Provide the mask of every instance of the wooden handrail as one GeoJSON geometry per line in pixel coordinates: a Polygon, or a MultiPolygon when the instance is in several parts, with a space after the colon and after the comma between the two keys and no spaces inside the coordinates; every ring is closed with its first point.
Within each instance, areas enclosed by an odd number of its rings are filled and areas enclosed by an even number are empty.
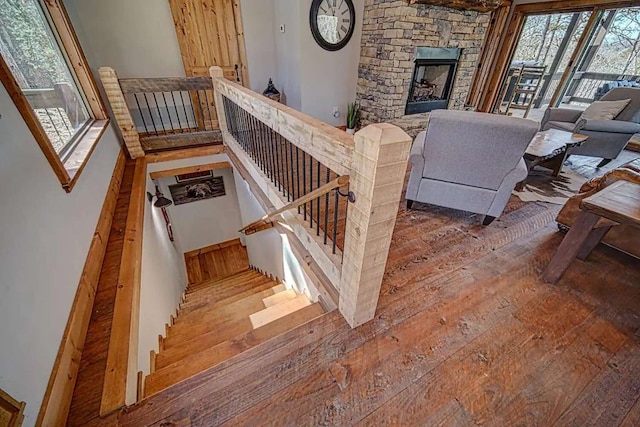
{"type": "Polygon", "coordinates": [[[281,208],[264,216],[260,219],[251,223],[239,230],[241,232],[245,234],[253,234],[258,231],[261,231],[255,229],[283,213],[303,205],[336,189],[346,185],[349,183],[349,175],[342,175],[322,186],[284,206],[281,208]]]}

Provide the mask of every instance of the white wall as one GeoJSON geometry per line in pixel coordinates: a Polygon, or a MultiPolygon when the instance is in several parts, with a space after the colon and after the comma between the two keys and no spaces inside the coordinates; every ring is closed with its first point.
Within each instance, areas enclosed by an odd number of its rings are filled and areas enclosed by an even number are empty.
{"type": "Polygon", "coordinates": [[[0,203],[0,323],[0,387],[17,399],[26,402],[25,426],[34,425],[64,330],[120,147],[111,128],[106,131],[87,164],[72,192],[66,193],[4,88],[0,85],[0,203]]]}
{"type": "Polygon", "coordinates": [[[274,83],[278,88],[280,84],[274,28],[276,29],[274,0],[241,0],[241,10],[249,74],[250,88],[260,94],[266,89],[269,78],[273,78],[274,83]]]}
{"type": "MultiPolygon", "coordinates": [[[[173,205],[167,208],[173,224],[176,237],[180,240],[183,251],[187,252],[240,237],[238,230],[242,227],[233,174],[231,168],[219,169],[214,171],[214,176],[222,176],[224,181],[226,195],[181,205],[173,205]]],[[[176,184],[175,177],[167,177],[159,180],[161,190],[166,197],[171,198],[168,186],[176,184]]]]}
{"type": "MultiPolygon", "coordinates": [[[[180,300],[181,295],[187,283],[186,270],[180,240],[176,237],[175,242],[170,241],[163,216],[161,210],[153,207],[152,203],[146,203],[145,208],[143,238],[143,248],[141,274],[140,316],[139,324],[138,367],[145,375],[149,374],[149,354],[150,350],[158,351],[158,335],[164,335],[165,331],[164,325],[169,322],[170,315],[174,314],[180,300]]],[[[155,194],[155,186],[147,174],[147,191],[155,194]]],[[[130,387],[131,394],[129,398],[135,400],[135,387],[130,387]]]]}

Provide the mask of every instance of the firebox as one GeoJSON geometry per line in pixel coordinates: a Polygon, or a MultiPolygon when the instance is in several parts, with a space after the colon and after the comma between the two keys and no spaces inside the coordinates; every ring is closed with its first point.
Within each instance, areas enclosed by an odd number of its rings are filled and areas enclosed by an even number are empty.
{"type": "Polygon", "coordinates": [[[460,48],[441,48],[419,47],[416,49],[414,70],[405,110],[406,115],[428,112],[437,109],[446,109],[450,98],[460,54],[460,48]]]}

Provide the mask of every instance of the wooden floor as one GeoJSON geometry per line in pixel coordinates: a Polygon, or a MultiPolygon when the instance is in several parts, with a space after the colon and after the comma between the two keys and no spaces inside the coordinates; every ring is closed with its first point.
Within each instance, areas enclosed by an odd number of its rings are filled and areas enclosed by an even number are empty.
{"type": "Polygon", "coordinates": [[[221,279],[232,275],[239,271],[249,267],[249,262],[246,248],[242,246],[240,239],[234,239],[229,241],[216,244],[192,251],[188,252],[184,254],[188,280],[189,284],[201,283],[205,281],[221,279]]]}
{"type": "Polygon", "coordinates": [[[127,160],[121,187],[116,206],[102,270],[100,276],[94,305],[90,321],[85,344],[82,354],[78,376],[71,404],[67,425],[72,426],[77,426],[89,424],[98,418],[105,369],[113,315],[113,308],[124,240],[124,234],[135,165],[135,161],[127,160]]]}
{"type": "Polygon", "coordinates": [[[553,221],[559,207],[520,201],[513,196],[503,216],[487,228],[479,225],[479,217],[461,212],[417,204],[412,212],[401,209],[395,230],[376,319],[352,331],[337,312],[329,313],[154,396],[103,422],[107,425],[207,426],[218,425],[498,425],[572,425],[631,426],[640,424],[640,262],[606,247],[598,247],[586,262],[576,261],[557,287],[540,282],[539,275],[562,238],[553,221]]]}

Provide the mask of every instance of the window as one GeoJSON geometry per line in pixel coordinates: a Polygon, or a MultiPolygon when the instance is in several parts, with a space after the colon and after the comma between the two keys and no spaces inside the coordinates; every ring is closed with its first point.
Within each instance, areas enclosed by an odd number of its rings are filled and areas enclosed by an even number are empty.
{"type": "Polygon", "coordinates": [[[61,0],[0,0],[0,78],[66,190],[71,190],[94,147],[108,124],[105,110],[61,0]]]}

